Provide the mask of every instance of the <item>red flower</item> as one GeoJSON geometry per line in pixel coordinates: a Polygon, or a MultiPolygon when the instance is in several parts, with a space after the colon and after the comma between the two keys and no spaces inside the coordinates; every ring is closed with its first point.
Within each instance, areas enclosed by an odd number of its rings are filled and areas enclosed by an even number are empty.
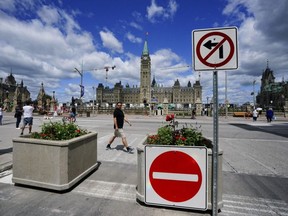
{"type": "Polygon", "coordinates": [[[172,121],[174,119],[175,115],[173,114],[169,114],[171,115],[166,115],[166,121],[172,121]]]}
{"type": "Polygon", "coordinates": [[[186,141],[187,138],[183,137],[181,137],[182,142],[183,141],[186,141]]]}

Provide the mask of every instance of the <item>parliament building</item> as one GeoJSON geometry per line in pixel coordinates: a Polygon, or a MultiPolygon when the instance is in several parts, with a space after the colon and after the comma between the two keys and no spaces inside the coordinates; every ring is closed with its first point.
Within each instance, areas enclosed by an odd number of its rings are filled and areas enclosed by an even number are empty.
{"type": "Polygon", "coordinates": [[[100,82],[96,90],[97,100],[97,104],[109,103],[107,104],[112,105],[120,101],[127,106],[142,106],[162,104],[164,101],[169,104],[174,106],[188,108],[195,108],[197,113],[201,112],[202,104],[202,87],[199,80],[198,80],[192,85],[190,81],[185,86],[181,86],[179,80],[177,79],[172,87],[165,87],[158,85],[154,76],[152,80],[151,71],[151,59],[149,53],[147,41],[145,41],[144,46],[141,57],[140,76],[140,87],[134,86],[132,87],[128,84],[124,87],[121,82],[116,83],[113,88],[106,87],[100,82]]]}
{"type": "Polygon", "coordinates": [[[20,84],[15,82],[16,81],[12,73],[12,71],[9,76],[7,76],[4,81],[3,78],[0,78],[0,106],[3,106],[4,109],[8,111],[14,111],[17,104],[22,105],[29,99],[30,99],[30,93],[27,88],[28,87],[24,85],[22,80],[20,84]]]}
{"type": "Polygon", "coordinates": [[[267,108],[271,107],[271,108],[284,111],[288,109],[288,82],[284,80],[284,76],[282,79],[283,80],[279,82],[275,82],[275,79],[273,71],[269,67],[268,63],[267,61],[267,66],[265,70],[263,70],[261,81],[261,84],[260,91],[256,97],[256,101],[258,106],[266,109],[267,108]]]}

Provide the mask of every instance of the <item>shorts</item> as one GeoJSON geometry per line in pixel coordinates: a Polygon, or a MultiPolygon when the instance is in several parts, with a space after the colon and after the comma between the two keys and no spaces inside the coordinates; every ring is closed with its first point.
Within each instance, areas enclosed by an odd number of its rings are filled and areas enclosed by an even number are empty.
{"type": "Polygon", "coordinates": [[[29,127],[31,125],[33,125],[33,117],[27,117],[23,119],[23,124],[25,127],[28,123],[29,127]]]}
{"type": "Polygon", "coordinates": [[[124,132],[122,128],[117,130],[115,128],[114,135],[115,137],[119,137],[124,138],[126,137],[124,132]]]}
{"type": "Polygon", "coordinates": [[[70,113],[70,117],[73,118],[77,117],[76,116],[76,114],[72,113],[70,113]]]}

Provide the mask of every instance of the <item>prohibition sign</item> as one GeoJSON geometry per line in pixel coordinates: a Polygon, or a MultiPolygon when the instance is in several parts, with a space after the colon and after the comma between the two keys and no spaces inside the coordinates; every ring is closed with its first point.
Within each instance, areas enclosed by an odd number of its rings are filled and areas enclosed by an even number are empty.
{"type": "Polygon", "coordinates": [[[234,54],[235,48],[234,49],[234,44],[231,38],[225,34],[221,32],[210,32],[202,37],[199,41],[196,47],[196,53],[199,60],[205,65],[209,67],[214,68],[220,67],[226,65],[232,58],[234,54]],[[228,42],[230,47],[230,51],[226,59],[224,59],[224,61],[217,63],[212,63],[208,62],[208,59],[227,41],[228,42]],[[202,44],[204,40],[211,36],[222,36],[223,38],[206,56],[202,57],[200,50],[202,44]]]}
{"type": "Polygon", "coordinates": [[[151,165],[149,173],[149,178],[152,186],[155,191],[160,197],[171,202],[183,202],[188,200],[194,197],[198,192],[202,184],[202,175],[200,167],[194,159],[186,153],[178,151],[169,151],[163,153],[156,158],[151,165]]]}

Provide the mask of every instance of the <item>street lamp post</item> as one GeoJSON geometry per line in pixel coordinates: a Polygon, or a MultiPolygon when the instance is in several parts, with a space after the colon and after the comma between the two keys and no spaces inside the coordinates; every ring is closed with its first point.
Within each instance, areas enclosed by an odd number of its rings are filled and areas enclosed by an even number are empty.
{"type": "Polygon", "coordinates": [[[253,98],[254,110],[256,108],[255,99],[255,86],[256,80],[254,80],[253,83],[253,98]]]}
{"type": "Polygon", "coordinates": [[[96,97],[95,86],[91,87],[93,88],[93,115],[95,115],[95,110],[94,105],[95,107],[96,97]]]}
{"type": "Polygon", "coordinates": [[[75,67],[74,70],[79,73],[80,77],[81,77],[80,86],[80,101],[81,99],[82,98],[84,89],[83,88],[83,65],[81,65],[81,71],[79,70],[75,67]]]}
{"type": "Polygon", "coordinates": [[[227,71],[225,71],[225,118],[229,117],[228,116],[228,107],[227,104],[228,106],[227,93],[227,71]]]}
{"type": "Polygon", "coordinates": [[[207,98],[207,103],[206,114],[208,117],[208,105],[209,97],[207,95],[206,100],[207,98]]]}

